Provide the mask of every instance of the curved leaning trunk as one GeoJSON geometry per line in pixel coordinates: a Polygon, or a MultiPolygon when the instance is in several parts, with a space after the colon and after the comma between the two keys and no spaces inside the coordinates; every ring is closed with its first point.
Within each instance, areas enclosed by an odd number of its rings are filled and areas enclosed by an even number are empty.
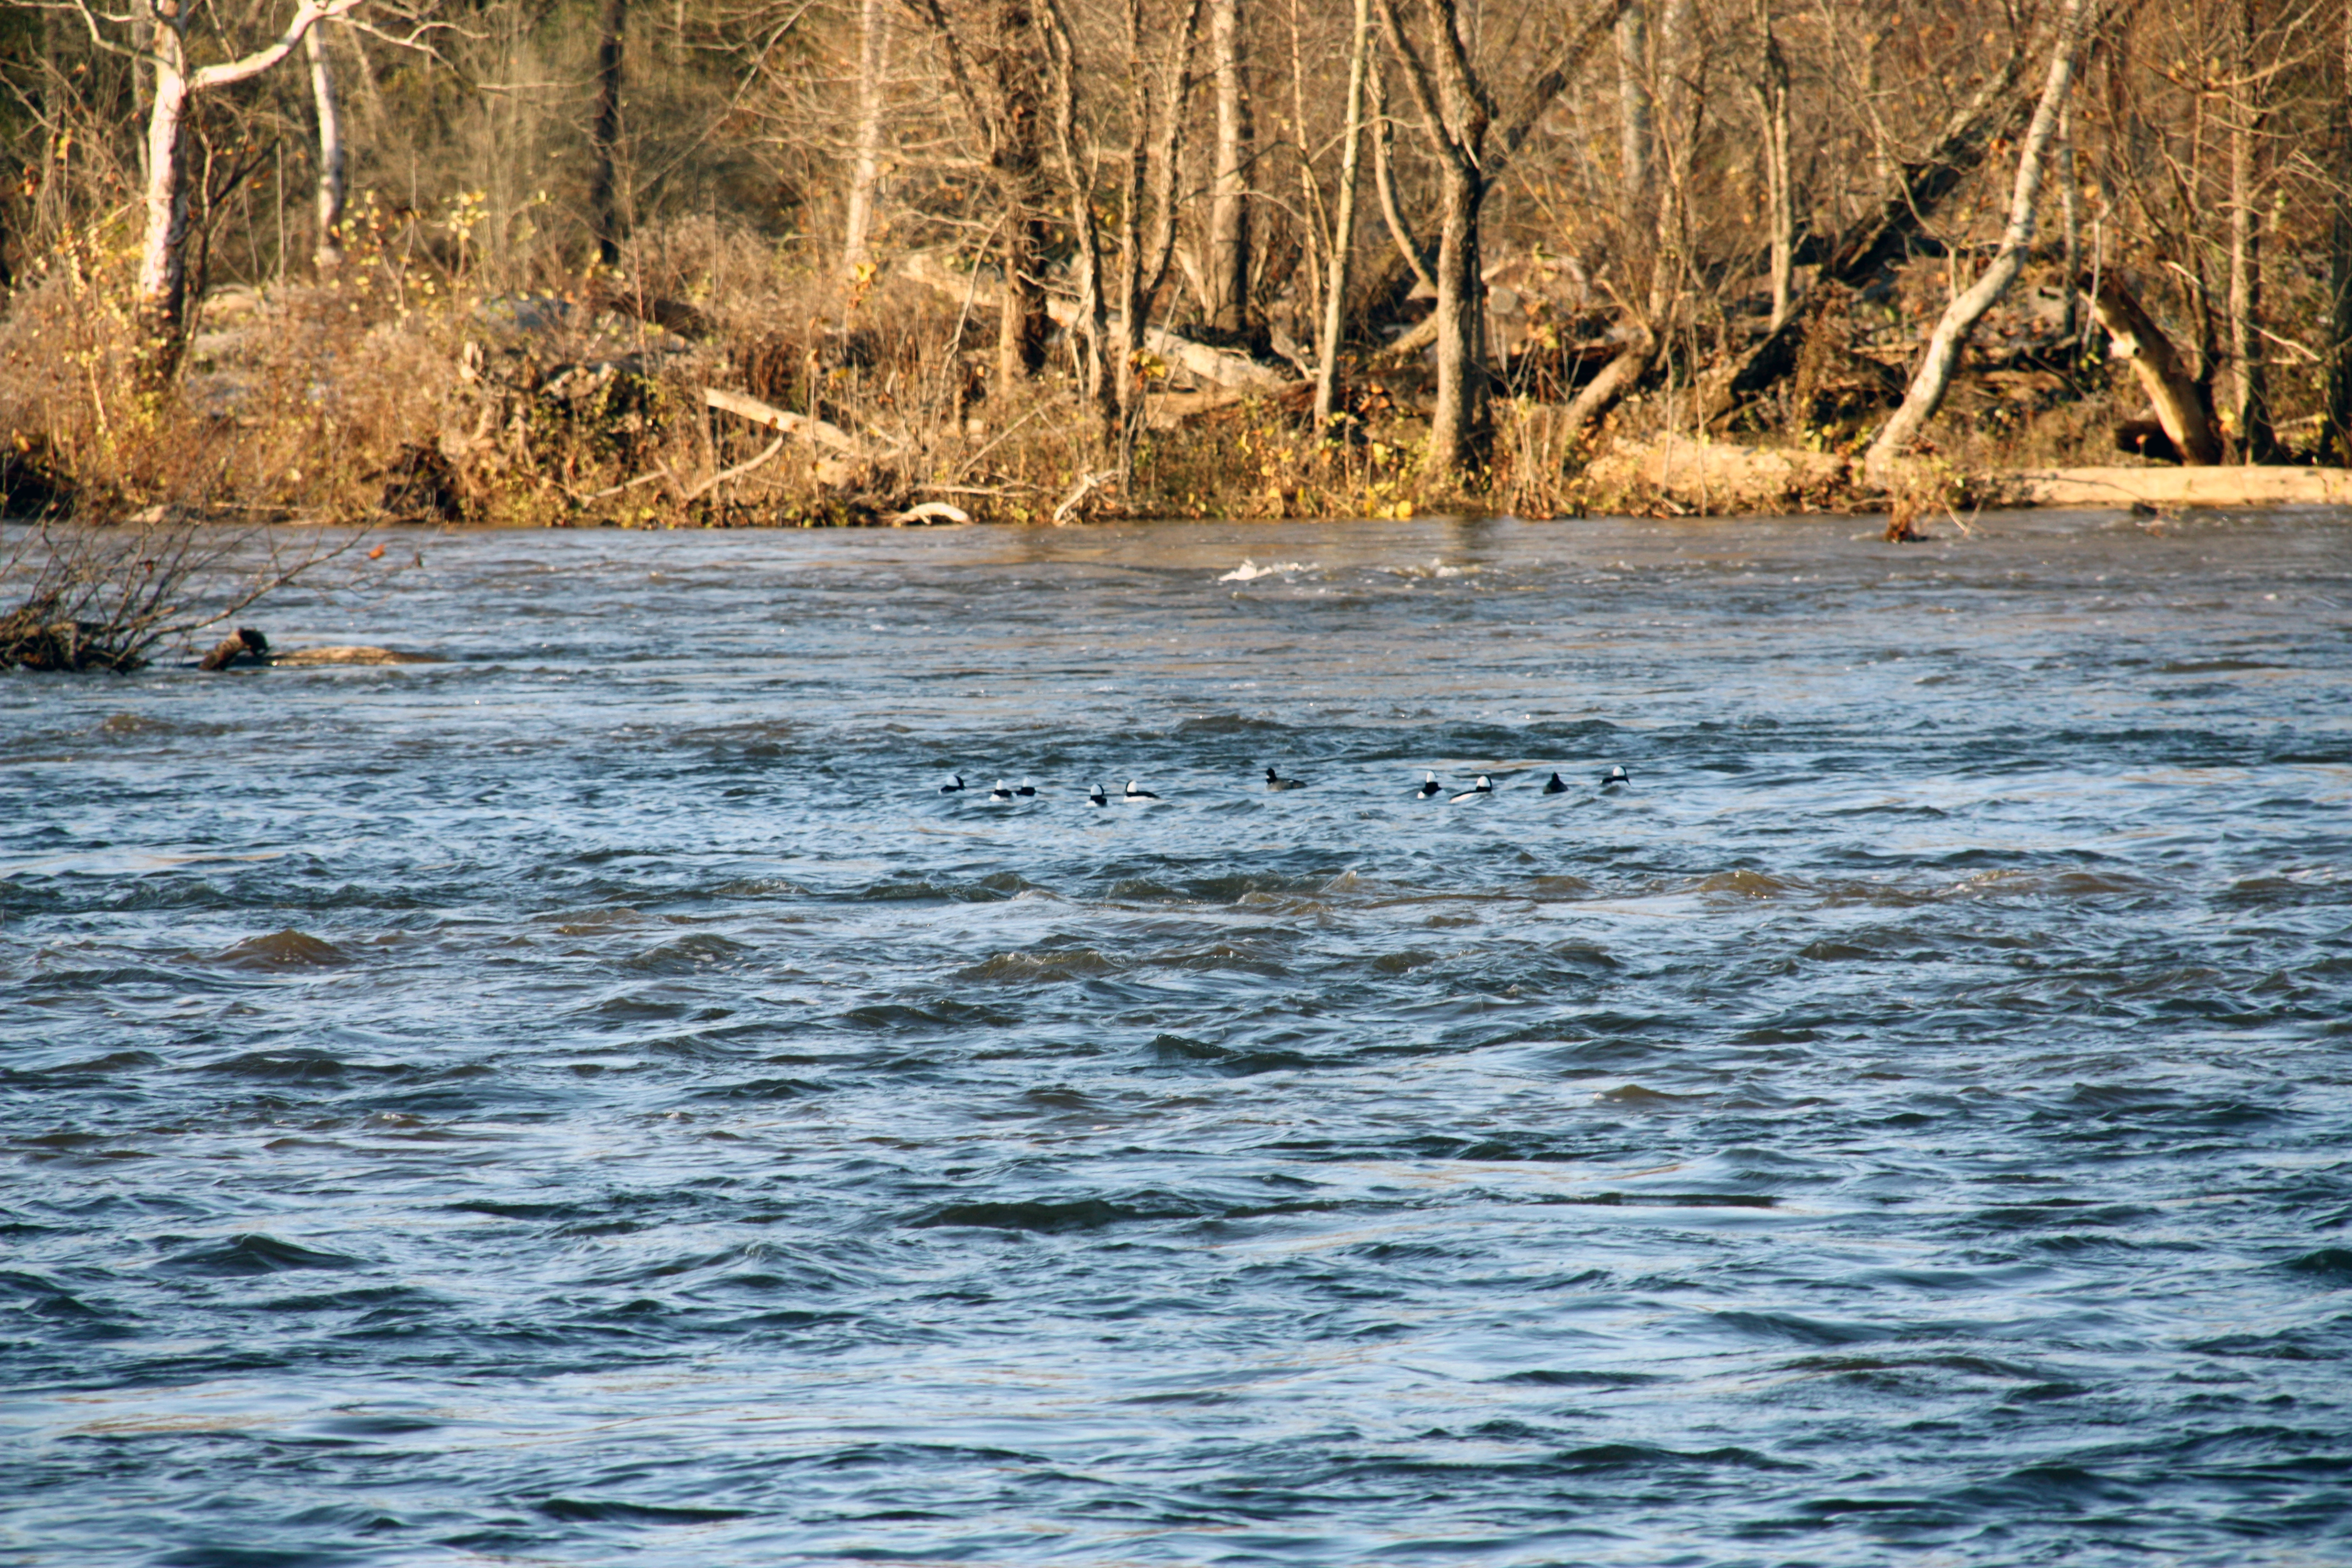
{"type": "Polygon", "coordinates": [[[2070,89],[2084,32],[2084,13],[2093,0],[2066,0],[2045,86],[2021,146],[2009,220],[2000,249],[1983,275],[1951,301],[1939,320],[1905,398],[1867,451],[1864,468],[1882,482],[1917,438],[1926,423],[1940,406],[1971,331],[2020,273],[2035,232],[2035,205],[2039,195],[2044,154],[2055,132],[2059,112],[2070,89]]]}

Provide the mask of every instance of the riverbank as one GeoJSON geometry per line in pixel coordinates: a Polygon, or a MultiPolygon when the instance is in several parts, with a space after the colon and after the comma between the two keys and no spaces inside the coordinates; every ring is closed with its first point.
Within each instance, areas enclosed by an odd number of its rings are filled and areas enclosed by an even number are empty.
{"type": "Polygon", "coordinates": [[[1893,512],[1894,527],[1981,506],[2252,507],[2352,504],[2352,475],[2312,467],[2182,468],[2112,461],[2113,432],[2137,407],[2128,375],[2095,364],[2027,401],[1993,370],[1965,380],[1932,433],[1937,447],[1893,494],[1859,470],[1870,413],[1783,410],[1732,441],[1701,434],[1692,395],[1669,385],[1628,399],[1594,429],[1570,422],[1562,404],[1573,382],[1515,379],[1496,400],[1487,464],[1465,474],[1423,472],[1428,367],[1394,353],[1351,364],[1336,425],[1314,429],[1308,384],[1259,359],[1192,343],[1142,358],[1129,417],[1109,433],[1058,363],[1026,383],[992,387],[988,313],[913,269],[842,292],[838,281],[730,264],[717,253],[619,287],[592,279],[564,293],[459,294],[391,265],[352,266],[326,283],[218,290],[205,300],[180,380],[164,395],[139,392],[111,279],[56,275],[16,297],[0,326],[0,515],[111,521],[148,519],[651,529],[1075,522],[1156,518],[1275,520],[1507,514],[1525,517],[1893,512]]]}

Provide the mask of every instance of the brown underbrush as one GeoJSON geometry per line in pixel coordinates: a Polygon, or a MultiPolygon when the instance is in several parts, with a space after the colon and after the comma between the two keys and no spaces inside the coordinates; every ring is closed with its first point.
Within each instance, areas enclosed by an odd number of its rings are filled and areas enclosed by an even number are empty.
{"type": "MultiPolygon", "coordinates": [[[[1672,483],[1675,444],[1705,443],[1695,394],[1668,385],[1623,404],[1598,431],[1567,434],[1556,402],[1499,396],[1488,467],[1463,476],[1421,472],[1423,371],[1416,365],[1356,371],[1345,416],[1328,431],[1308,429],[1304,388],[1236,395],[1150,362],[1125,426],[1107,432],[1081,402],[1067,362],[1011,387],[993,386],[995,322],[980,287],[958,293],[908,276],[841,278],[714,219],[689,219],[640,234],[616,271],[498,280],[436,258],[379,224],[329,277],[212,292],[198,307],[177,384],[161,395],[139,390],[132,361],[128,232],[97,231],[59,247],[0,314],[0,510],[100,522],[164,510],[220,519],[637,528],[879,524],[961,520],[1031,523],[1128,517],[1339,518],[1475,510],[1550,517],[1594,510],[1671,513],[1874,508],[1890,500],[1854,480],[1852,463],[1900,379],[1841,339],[1736,438],[1784,451],[1757,479],[1672,483]],[[745,414],[746,406],[790,416],[786,431],[745,414]]],[[[1968,504],[2000,468],[2097,460],[2126,401],[2107,365],[1978,376],[1936,426],[1935,504],[1968,504]]]]}

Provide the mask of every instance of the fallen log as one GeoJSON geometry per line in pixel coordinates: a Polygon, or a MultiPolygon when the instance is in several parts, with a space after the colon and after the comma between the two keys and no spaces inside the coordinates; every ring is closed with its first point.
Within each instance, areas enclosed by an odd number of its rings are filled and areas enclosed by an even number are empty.
{"type": "MultiPolygon", "coordinates": [[[[1158,327],[1147,327],[1139,341],[1142,350],[1200,379],[1241,390],[1265,390],[1283,385],[1290,379],[1285,373],[1242,355],[1209,347],[1158,327]]],[[[928,254],[919,253],[905,258],[900,268],[908,278],[954,297],[993,308],[1001,304],[1001,292],[990,285],[948,271],[928,254]]],[[[1066,329],[1075,326],[1081,315],[1076,302],[1048,296],[1046,309],[1053,321],[1066,329]]],[[[1120,320],[1113,316],[1108,323],[1115,336],[1120,320]]]]}
{"type": "Polygon", "coordinates": [[[225,638],[199,661],[198,669],[205,671],[221,671],[242,662],[258,665],[268,661],[269,654],[268,639],[262,633],[252,628],[240,628],[225,638]]]}
{"type": "Polygon", "coordinates": [[[877,449],[829,422],[779,408],[747,395],[705,386],[700,393],[706,405],[729,412],[781,434],[793,436],[859,462],[886,461],[902,455],[895,444],[877,449]]]}
{"type": "Polygon", "coordinates": [[[2222,453],[2198,385],[2183,366],[2171,342],[2112,270],[2095,279],[2086,273],[2078,285],[2090,296],[2094,317],[2132,365],[2154,407],[2155,416],[2179,460],[2188,466],[2211,466],[2220,463],[2222,453]]]}
{"type": "Polygon", "coordinates": [[[2164,508],[2295,506],[2344,506],[2352,503],[2352,470],[2334,468],[2235,465],[2178,468],[2099,467],[2025,471],[2008,477],[2007,486],[2023,505],[2070,508],[2152,507],[2164,508]]]}

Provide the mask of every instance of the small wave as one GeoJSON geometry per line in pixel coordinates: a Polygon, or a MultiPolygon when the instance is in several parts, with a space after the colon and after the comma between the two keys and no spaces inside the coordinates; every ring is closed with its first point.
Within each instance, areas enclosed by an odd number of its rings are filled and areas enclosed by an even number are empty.
{"type": "Polygon", "coordinates": [[[754,951],[749,945],[712,933],[700,933],[661,944],[625,962],[624,967],[641,973],[675,974],[701,971],[754,951]]]}
{"type": "Polygon", "coordinates": [[[1146,1048],[1147,1055],[1159,1065],[1204,1069],[1223,1077],[1249,1077],[1269,1072],[1309,1068],[1315,1065],[1313,1058],[1290,1051],[1258,1049],[1233,1049],[1171,1034],[1158,1035],[1146,1048]]]}
{"type": "Polygon", "coordinates": [[[1286,563],[1275,563],[1260,566],[1246,557],[1241,565],[1216,579],[1219,583],[1234,582],[1253,582],[1266,576],[1304,572],[1314,569],[1297,561],[1286,563]]]}
{"type": "Polygon", "coordinates": [[[963,1227],[1047,1234],[1090,1231],[1127,1223],[1199,1217],[1202,1210],[1160,1194],[1145,1194],[1127,1202],[1100,1198],[985,1202],[947,1205],[910,1222],[915,1228],[963,1227]]]}
{"type": "Polygon", "coordinates": [[[567,1522],[588,1522],[682,1525],[723,1521],[751,1517],[751,1510],[672,1506],[554,1498],[539,1505],[539,1511],[548,1518],[567,1522]]]}
{"type": "Polygon", "coordinates": [[[154,1266],[159,1272],[198,1276],[236,1277],[257,1276],[299,1269],[340,1269],[362,1267],[363,1260],[344,1255],[314,1250],[260,1233],[247,1233],[170,1256],[154,1266]]]}
{"type": "Polygon", "coordinates": [[[1597,1389],[1633,1388],[1672,1381],[1669,1377],[1655,1373],[1533,1369],[1501,1376],[1494,1380],[1499,1384],[1597,1389]]]}
{"type": "Polygon", "coordinates": [[[1786,879],[1750,869],[1744,868],[1708,875],[1695,883],[1693,890],[1704,893],[1727,895],[1759,900],[1783,898],[1806,891],[1805,884],[1793,879],[1786,879]]]}
{"type": "Polygon", "coordinates": [[[2319,1249],[2291,1259],[2280,1266],[2289,1272],[2325,1281],[2341,1287],[2352,1287],[2352,1248],[2332,1247],[2319,1249]]]}
{"type": "Polygon", "coordinates": [[[351,961],[349,953],[331,943],[290,928],[239,942],[219,954],[217,962],[238,968],[278,973],[339,966],[351,961]]]}
{"type": "Polygon", "coordinates": [[[1074,980],[1118,972],[1126,966],[1121,962],[1094,949],[1085,948],[1055,952],[1002,952],[957,972],[954,978],[975,982],[1007,984],[1048,983],[1074,980]]]}

